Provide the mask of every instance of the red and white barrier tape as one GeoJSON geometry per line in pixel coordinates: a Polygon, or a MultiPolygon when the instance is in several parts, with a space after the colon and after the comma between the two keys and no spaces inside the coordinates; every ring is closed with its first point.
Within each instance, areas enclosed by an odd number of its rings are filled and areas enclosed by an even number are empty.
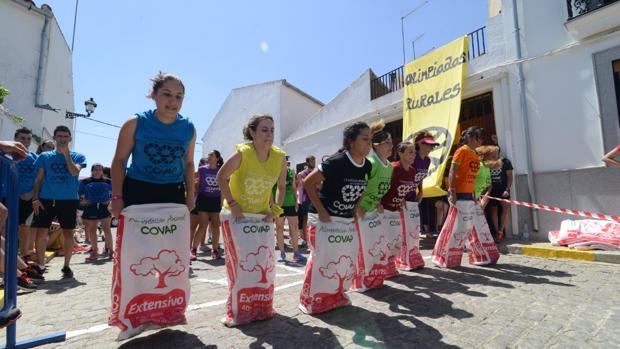
{"type": "Polygon", "coordinates": [[[558,208],[553,206],[543,205],[526,202],[519,201],[500,198],[490,196],[486,195],[488,198],[517,205],[553,212],[584,217],[591,218],[606,220],[615,222],[620,223],[620,217],[618,216],[609,215],[584,211],[571,210],[562,208],[558,208]]]}

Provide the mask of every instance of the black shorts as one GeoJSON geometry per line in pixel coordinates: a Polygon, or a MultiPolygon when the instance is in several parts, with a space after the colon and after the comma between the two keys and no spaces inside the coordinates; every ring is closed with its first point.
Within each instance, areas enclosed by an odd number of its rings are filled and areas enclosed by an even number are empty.
{"type": "Polygon", "coordinates": [[[110,212],[108,210],[108,205],[104,203],[95,204],[91,204],[83,207],[82,219],[93,220],[103,219],[107,218],[111,216],[110,212]]]}
{"type": "Polygon", "coordinates": [[[282,217],[297,217],[298,214],[296,208],[295,210],[295,206],[286,206],[282,207],[284,212],[279,216],[282,217]]]}
{"type": "Polygon", "coordinates": [[[308,214],[308,210],[310,205],[310,201],[309,200],[305,202],[303,202],[301,203],[298,208],[298,216],[301,217],[302,217],[308,214]]]}
{"type": "Polygon", "coordinates": [[[24,225],[26,222],[29,216],[32,214],[33,210],[32,204],[32,200],[25,201],[20,199],[19,200],[19,225],[24,225]]]}
{"type": "MultiPolygon", "coordinates": [[[[489,199],[487,206],[488,207],[501,207],[502,202],[497,200],[491,199],[489,199]]],[[[510,196],[505,198],[503,197],[502,196],[503,192],[499,193],[493,193],[493,192],[488,195],[499,198],[510,199],[510,196]]]]}
{"type": "Polygon", "coordinates": [[[77,200],[58,200],[40,199],[40,201],[43,206],[38,215],[35,214],[31,225],[32,228],[49,228],[54,218],[57,218],[62,229],[75,229],[76,225],[76,221],[77,209],[79,201],[77,200]]]}
{"type": "Polygon", "coordinates": [[[196,201],[196,210],[199,212],[217,213],[221,212],[222,208],[221,201],[221,197],[208,197],[202,194],[198,194],[196,201]]]}
{"type": "Polygon", "coordinates": [[[147,182],[126,177],[123,184],[123,198],[125,207],[133,205],[156,203],[171,203],[186,204],[186,195],[184,182],[165,184],[160,184],[147,182]]]}

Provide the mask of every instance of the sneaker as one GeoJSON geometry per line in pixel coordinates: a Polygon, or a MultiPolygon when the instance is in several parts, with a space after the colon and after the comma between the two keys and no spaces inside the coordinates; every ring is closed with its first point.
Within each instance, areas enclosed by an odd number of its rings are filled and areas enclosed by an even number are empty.
{"type": "Polygon", "coordinates": [[[499,231],[497,234],[497,242],[499,242],[503,241],[504,237],[504,233],[503,231],[499,231]]]}
{"type": "Polygon", "coordinates": [[[98,252],[94,251],[92,252],[84,259],[88,262],[92,262],[97,260],[98,258],[98,252]]]}
{"type": "Polygon", "coordinates": [[[8,326],[14,323],[20,318],[22,314],[19,308],[12,308],[8,310],[7,311],[0,314],[0,328],[3,328],[8,326]]]}
{"type": "Polygon", "coordinates": [[[20,290],[31,291],[37,290],[38,286],[24,273],[22,273],[22,275],[17,277],[17,285],[20,290]]]}
{"type": "Polygon", "coordinates": [[[73,273],[69,266],[64,266],[61,271],[62,271],[63,277],[64,278],[73,278],[73,273]]]}
{"type": "Polygon", "coordinates": [[[41,266],[36,264],[33,264],[32,266],[35,271],[40,274],[43,275],[47,270],[45,266],[41,266]]]}
{"type": "Polygon", "coordinates": [[[286,258],[286,254],[285,252],[281,252],[277,259],[277,262],[285,262],[286,258]]]}
{"type": "Polygon", "coordinates": [[[196,261],[197,259],[196,253],[196,249],[191,249],[190,252],[190,261],[196,261]]]}
{"type": "Polygon", "coordinates": [[[28,266],[23,272],[31,279],[35,280],[39,280],[43,281],[45,280],[44,276],[37,271],[34,266],[30,265],[32,266],[28,266]]]}
{"type": "Polygon", "coordinates": [[[299,248],[308,248],[308,244],[306,240],[301,239],[299,244],[299,248]]]}
{"type": "Polygon", "coordinates": [[[105,248],[103,254],[101,255],[105,258],[112,259],[114,258],[114,252],[110,249],[105,248]]]}
{"type": "Polygon", "coordinates": [[[208,244],[201,244],[199,247],[199,249],[201,252],[206,253],[211,252],[211,249],[208,244]]]}
{"type": "Polygon", "coordinates": [[[218,250],[213,250],[212,257],[215,260],[223,259],[224,257],[220,251],[218,250]]]}
{"type": "Polygon", "coordinates": [[[296,263],[300,263],[301,264],[306,263],[307,259],[306,257],[302,255],[299,251],[295,251],[294,254],[293,258],[296,263]]]}

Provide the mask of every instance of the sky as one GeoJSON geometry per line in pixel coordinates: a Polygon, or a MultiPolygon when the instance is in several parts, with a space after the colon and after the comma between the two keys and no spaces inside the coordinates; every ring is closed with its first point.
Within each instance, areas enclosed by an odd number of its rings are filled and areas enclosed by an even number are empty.
{"type": "MultiPolygon", "coordinates": [[[[379,76],[403,65],[401,17],[423,4],[424,0],[407,1],[333,0],[293,1],[275,0],[251,1],[231,0],[227,1],[153,0],[130,1],[112,0],[107,1],[81,0],[78,7],[73,56],[73,79],[76,112],[84,112],[84,101],[92,96],[99,106],[91,118],[119,126],[133,114],[154,108],[154,102],[146,97],[151,85],[150,80],[159,70],[180,75],[186,88],[186,96],[180,113],[191,118],[196,126],[198,142],[232,89],[263,82],[284,79],[324,103],[329,102],[369,67],[379,76]]],[[[423,35],[415,44],[417,56],[486,25],[488,0],[430,0],[404,20],[406,60],[411,61],[413,56],[411,41],[423,35]]],[[[75,137],[75,150],[85,154],[89,164],[97,162],[109,165],[113,156],[119,129],[78,118],[75,137]]],[[[75,0],[47,0],[70,47],[75,11],[75,0]]],[[[201,154],[201,145],[196,145],[196,162],[201,154]]],[[[36,1],[38,7],[44,2],[36,1]]]]}

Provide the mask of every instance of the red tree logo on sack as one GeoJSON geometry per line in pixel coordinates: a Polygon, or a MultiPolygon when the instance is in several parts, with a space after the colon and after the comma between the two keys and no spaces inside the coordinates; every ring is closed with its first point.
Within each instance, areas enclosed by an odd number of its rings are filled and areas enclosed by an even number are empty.
{"type": "Polygon", "coordinates": [[[267,283],[267,273],[274,270],[274,257],[270,249],[266,246],[260,246],[256,253],[249,253],[246,257],[246,259],[240,262],[240,267],[242,270],[250,272],[259,271],[261,272],[261,279],[258,281],[261,283],[267,283]]]}
{"type": "Polygon", "coordinates": [[[380,261],[385,261],[387,256],[388,251],[388,247],[386,241],[385,236],[381,235],[379,240],[375,242],[372,246],[372,248],[368,250],[369,254],[374,257],[378,257],[380,261]]]}
{"type": "Polygon", "coordinates": [[[175,250],[167,250],[165,249],[160,251],[156,257],[145,257],[137,264],[132,264],[130,267],[131,272],[139,276],[145,276],[152,275],[158,277],[158,283],[155,289],[158,289],[167,287],[165,280],[168,277],[179,275],[186,270],[186,268],[175,250]]]}
{"type": "Polygon", "coordinates": [[[339,284],[337,291],[339,293],[344,292],[344,282],[347,280],[351,280],[355,275],[355,264],[350,256],[341,255],[337,261],[328,263],[326,267],[319,268],[319,271],[322,276],[329,279],[338,279],[339,284]]]}
{"type": "Polygon", "coordinates": [[[387,242],[387,246],[388,250],[392,252],[392,254],[397,253],[395,252],[400,251],[402,245],[401,242],[401,238],[402,237],[398,236],[397,237],[388,243],[387,242]]]}

